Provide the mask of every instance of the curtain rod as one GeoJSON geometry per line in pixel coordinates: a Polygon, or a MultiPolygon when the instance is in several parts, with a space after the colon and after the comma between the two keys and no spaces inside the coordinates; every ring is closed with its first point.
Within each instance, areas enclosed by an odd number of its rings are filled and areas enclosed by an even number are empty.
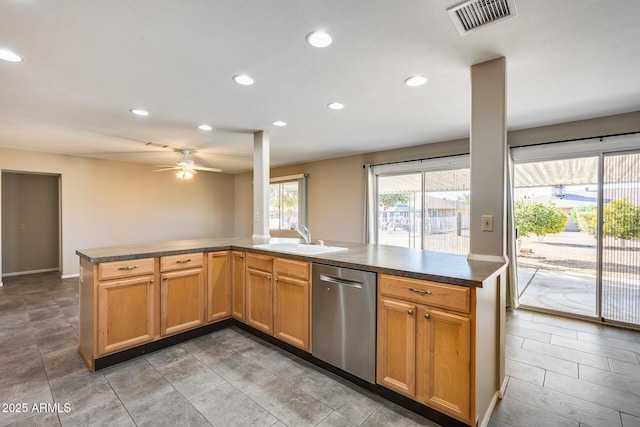
{"type": "Polygon", "coordinates": [[[569,139],[549,141],[536,143],[517,146],[511,148],[516,148],[536,146],[550,144],[569,142],[574,142],[592,140],[598,140],[602,141],[605,138],[609,138],[629,135],[640,134],[640,131],[635,131],[631,132],[594,136],[586,137],[569,139]]]}
{"type": "Polygon", "coordinates": [[[456,154],[446,155],[416,159],[404,160],[392,162],[379,163],[373,164],[363,164],[363,168],[366,168],[368,166],[380,166],[392,164],[397,164],[413,162],[420,162],[437,159],[451,157],[470,155],[469,151],[464,153],[460,153],[456,154]]]}
{"type": "MultiPolygon", "coordinates": [[[[523,145],[511,148],[516,148],[536,146],[550,144],[591,140],[598,140],[602,141],[604,138],[608,138],[631,135],[640,134],[640,131],[635,131],[631,132],[585,137],[569,139],[549,141],[523,145]]],[[[370,166],[379,166],[391,164],[395,164],[422,161],[447,157],[451,157],[464,155],[468,155],[471,153],[468,152],[462,153],[432,157],[416,159],[396,161],[397,162],[390,162],[371,164],[363,164],[363,168],[370,166]]]]}

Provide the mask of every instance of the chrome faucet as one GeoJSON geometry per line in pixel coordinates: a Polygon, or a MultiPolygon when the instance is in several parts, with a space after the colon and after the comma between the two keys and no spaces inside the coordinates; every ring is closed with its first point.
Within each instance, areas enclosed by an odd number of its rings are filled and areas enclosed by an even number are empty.
{"type": "Polygon", "coordinates": [[[300,225],[302,226],[296,228],[295,226],[291,226],[291,230],[295,230],[304,240],[307,245],[311,244],[311,238],[309,229],[304,225],[300,225]]]}

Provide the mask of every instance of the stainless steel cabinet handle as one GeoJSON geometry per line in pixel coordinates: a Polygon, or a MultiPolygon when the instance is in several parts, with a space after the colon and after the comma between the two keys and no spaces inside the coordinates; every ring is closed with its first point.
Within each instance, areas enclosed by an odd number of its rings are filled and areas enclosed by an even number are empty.
{"type": "Polygon", "coordinates": [[[244,254],[241,254],[240,257],[242,259],[244,259],[245,255],[244,257],[244,254]]]}
{"type": "Polygon", "coordinates": [[[413,315],[413,310],[408,310],[407,313],[409,315],[413,315]]]}
{"type": "Polygon", "coordinates": [[[271,276],[267,276],[267,280],[270,281],[272,280],[271,276]]]}
{"type": "Polygon", "coordinates": [[[420,294],[421,295],[431,295],[431,291],[429,290],[416,289],[416,288],[411,287],[407,290],[420,294]]]}
{"type": "Polygon", "coordinates": [[[128,271],[133,270],[139,267],[137,266],[139,265],[133,265],[131,266],[119,267],[118,270],[123,271],[128,271]]]}
{"type": "Polygon", "coordinates": [[[166,277],[165,275],[163,278],[164,281],[167,281],[168,279],[167,275],[166,277]]]}
{"type": "Polygon", "coordinates": [[[183,264],[191,262],[191,259],[187,259],[185,260],[177,260],[176,263],[179,264],[183,264]]]}
{"type": "Polygon", "coordinates": [[[149,283],[152,284],[154,284],[154,280],[152,278],[149,283]]]}
{"type": "Polygon", "coordinates": [[[426,318],[424,319],[430,319],[430,315],[429,313],[425,313],[424,317],[426,318]]]}

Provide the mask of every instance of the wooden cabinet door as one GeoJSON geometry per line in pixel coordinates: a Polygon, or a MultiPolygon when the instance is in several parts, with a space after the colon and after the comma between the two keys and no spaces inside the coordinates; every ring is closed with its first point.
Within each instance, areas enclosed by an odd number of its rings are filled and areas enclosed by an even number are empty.
{"type": "Polygon", "coordinates": [[[154,335],[154,282],[152,274],[133,278],[104,282],[98,284],[98,355],[101,355],[135,346],[152,340],[154,335]]]}
{"type": "Polygon", "coordinates": [[[310,281],[311,273],[311,266],[309,262],[300,261],[283,258],[275,258],[274,314],[274,335],[283,341],[307,351],[311,351],[310,297],[311,287],[310,281]]]}
{"type": "Polygon", "coordinates": [[[416,306],[413,304],[387,298],[382,296],[378,302],[377,356],[377,382],[388,388],[410,397],[415,397],[416,359],[415,345],[416,341],[416,306]]]}
{"type": "Polygon", "coordinates": [[[200,326],[205,323],[205,311],[204,307],[205,297],[205,282],[202,268],[196,268],[162,273],[160,298],[161,314],[161,335],[168,335],[180,332],[200,326]]]}
{"type": "Polygon", "coordinates": [[[470,410],[471,383],[470,378],[471,369],[470,360],[470,319],[467,317],[419,306],[417,334],[417,368],[418,400],[435,409],[466,422],[471,421],[470,410]]]}
{"type": "Polygon", "coordinates": [[[230,255],[229,251],[210,252],[207,256],[207,321],[212,322],[224,319],[229,317],[231,312],[230,285],[230,255]]]}
{"type": "Polygon", "coordinates": [[[239,320],[244,321],[245,317],[245,276],[246,260],[244,252],[231,251],[231,316],[239,320]]]}
{"type": "Polygon", "coordinates": [[[271,334],[273,333],[273,277],[272,273],[250,269],[247,269],[246,280],[246,303],[245,307],[246,323],[251,326],[264,332],[271,334]]]}
{"type": "Polygon", "coordinates": [[[310,282],[280,276],[276,278],[275,286],[274,311],[274,335],[281,340],[307,351],[311,351],[310,330],[310,282]]]}

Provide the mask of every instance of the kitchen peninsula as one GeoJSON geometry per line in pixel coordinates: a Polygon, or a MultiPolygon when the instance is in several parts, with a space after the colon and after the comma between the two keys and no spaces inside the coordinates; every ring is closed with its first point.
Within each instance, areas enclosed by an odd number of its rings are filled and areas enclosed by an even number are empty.
{"type": "Polygon", "coordinates": [[[327,242],[348,249],[344,251],[304,255],[264,248],[265,244],[292,239],[211,238],[173,241],[78,250],[80,261],[80,353],[92,371],[229,326],[239,326],[295,354],[341,375],[444,425],[484,425],[489,419],[504,378],[504,273],[507,263],[474,261],[461,256],[395,247],[338,242],[327,242]],[[371,272],[377,275],[376,384],[367,384],[317,360],[311,355],[312,263],[371,272]]]}

